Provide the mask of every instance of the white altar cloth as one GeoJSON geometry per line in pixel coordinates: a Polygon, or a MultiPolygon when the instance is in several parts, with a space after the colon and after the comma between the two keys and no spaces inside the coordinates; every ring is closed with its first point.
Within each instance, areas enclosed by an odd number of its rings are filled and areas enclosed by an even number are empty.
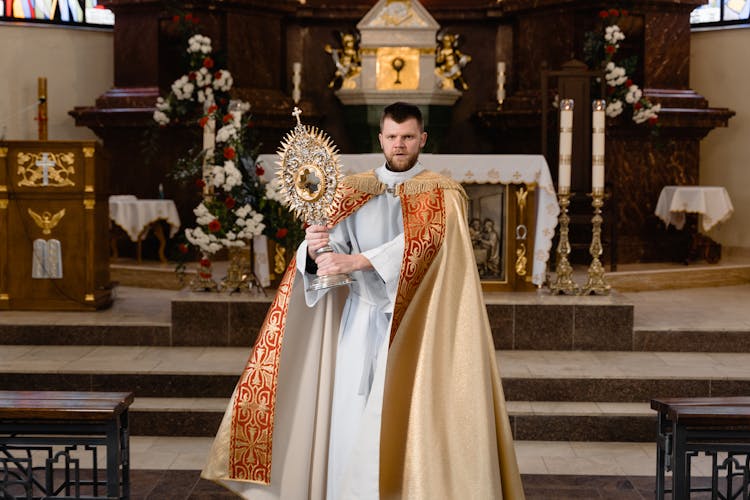
{"type": "Polygon", "coordinates": [[[656,206],[655,213],[668,227],[671,223],[678,229],[683,229],[685,222],[685,216],[687,212],[700,214],[702,230],[707,233],[714,225],[726,221],[733,212],[733,206],[730,198],[725,188],[720,186],[665,186],[661,192],[656,206]]]}
{"type": "MultiPolygon", "coordinates": [[[[535,249],[532,272],[532,282],[541,287],[546,277],[546,268],[559,214],[559,207],[556,193],[546,161],[542,155],[464,155],[420,154],[420,161],[427,169],[440,173],[461,183],[520,184],[537,184],[537,223],[534,244],[535,249]]],[[[374,169],[384,162],[382,152],[369,154],[346,154],[340,155],[343,173],[347,175],[374,169]]],[[[278,155],[265,154],[259,156],[257,161],[262,163],[265,171],[263,177],[268,182],[276,173],[278,155]]]]}
{"type": "Polygon", "coordinates": [[[136,242],[142,239],[151,224],[159,220],[165,220],[170,227],[170,237],[174,236],[180,228],[180,219],[175,204],[172,200],[154,199],[139,199],[132,195],[114,195],[109,197],[109,205],[110,219],[124,230],[132,241],[136,242]]]}

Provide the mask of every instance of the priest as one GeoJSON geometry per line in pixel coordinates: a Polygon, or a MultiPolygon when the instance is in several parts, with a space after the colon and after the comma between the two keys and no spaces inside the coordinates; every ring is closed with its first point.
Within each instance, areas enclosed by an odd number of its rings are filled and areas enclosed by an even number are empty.
{"type": "Polygon", "coordinates": [[[466,220],[466,196],[458,183],[423,168],[417,158],[427,139],[419,107],[399,101],[383,109],[379,138],[386,159],[382,167],[343,179],[341,193],[328,226],[312,225],[284,276],[216,436],[203,477],[217,481],[246,498],[263,499],[524,499],[502,388],[466,220]],[[348,287],[311,291],[309,285],[315,276],[349,273],[355,279],[348,287]],[[328,244],[337,251],[319,253],[328,244]]]}

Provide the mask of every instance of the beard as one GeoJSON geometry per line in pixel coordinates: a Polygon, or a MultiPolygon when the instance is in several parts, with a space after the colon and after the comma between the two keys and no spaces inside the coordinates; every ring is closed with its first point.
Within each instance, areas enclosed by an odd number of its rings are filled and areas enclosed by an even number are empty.
{"type": "Polygon", "coordinates": [[[407,152],[399,154],[395,153],[384,153],[386,159],[388,171],[389,170],[396,172],[404,172],[409,170],[417,163],[418,159],[419,153],[411,154],[407,152]]]}

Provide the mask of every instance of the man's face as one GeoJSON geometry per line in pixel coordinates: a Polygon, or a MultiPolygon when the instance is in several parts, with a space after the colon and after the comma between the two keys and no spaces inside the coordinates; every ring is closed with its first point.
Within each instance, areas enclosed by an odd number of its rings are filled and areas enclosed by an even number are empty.
{"type": "Polygon", "coordinates": [[[406,171],[410,169],[416,164],[420,150],[426,143],[427,136],[426,132],[421,132],[417,120],[413,118],[408,119],[402,123],[398,123],[390,118],[386,117],[383,123],[382,129],[379,135],[379,140],[390,170],[400,172],[406,171]]]}

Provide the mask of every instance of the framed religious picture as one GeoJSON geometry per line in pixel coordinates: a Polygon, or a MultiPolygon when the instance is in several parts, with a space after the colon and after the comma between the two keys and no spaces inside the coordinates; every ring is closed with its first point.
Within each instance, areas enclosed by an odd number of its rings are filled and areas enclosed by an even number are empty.
{"type": "Polygon", "coordinates": [[[522,184],[471,184],[463,184],[468,197],[468,209],[467,213],[470,236],[475,258],[483,289],[487,291],[505,291],[533,289],[531,282],[531,268],[533,264],[533,246],[535,222],[535,186],[522,184]]]}
{"type": "Polygon", "coordinates": [[[508,275],[506,267],[507,256],[508,210],[508,186],[504,184],[464,184],[468,199],[468,213],[469,231],[478,271],[482,281],[493,282],[500,284],[508,282],[508,275]]]}

